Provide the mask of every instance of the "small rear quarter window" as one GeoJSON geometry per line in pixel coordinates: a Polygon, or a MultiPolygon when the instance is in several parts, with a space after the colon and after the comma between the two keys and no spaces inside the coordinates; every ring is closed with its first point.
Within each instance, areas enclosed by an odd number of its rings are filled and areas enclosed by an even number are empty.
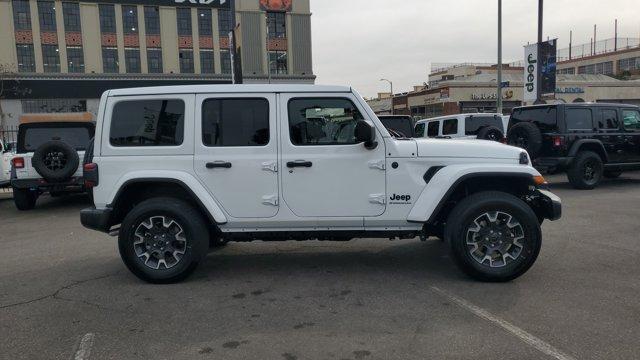
{"type": "Polygon", "coordinates": [[[178,99],[159,99],[157,100],[127,100],[116,103],[113,109],[110,131],[110,141],[111,145],[118,147],[180,146],[183,142],[184,134],[184,125],[185,105],[183,101],[178,99]]]}

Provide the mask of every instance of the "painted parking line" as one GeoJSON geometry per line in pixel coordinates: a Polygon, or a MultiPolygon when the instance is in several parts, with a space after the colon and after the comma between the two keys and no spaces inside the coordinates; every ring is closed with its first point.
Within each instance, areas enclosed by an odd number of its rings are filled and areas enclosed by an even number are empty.
{"type": "Polygon", "coordinates": [[[88,360],[89,358],[94,341],[95,335],[92,333],[86,333],[82,338],[79,345],[77,350],[73,358],[75,360],[88,360]]]}
{"type": "Polygon", "coordinates": [[[576,360],[575,358],[559,350],[543,340],[510,323],[467,301],[435,286],[431,286],[431,290],[443,297],[453,302],[462,308],[485,320],[486,320],[499,326],[519,339],[539,351],[558,360],[576,360]]]}

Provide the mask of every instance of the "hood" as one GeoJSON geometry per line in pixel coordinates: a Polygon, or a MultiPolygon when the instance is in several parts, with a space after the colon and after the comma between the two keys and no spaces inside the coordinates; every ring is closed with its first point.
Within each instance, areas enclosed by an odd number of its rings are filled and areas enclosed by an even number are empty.
{"type": "Polygon", "coordinates": [[[419,157],[444,157],[467,158],[482,158],[505,159],[519,159],[521,153],[525,151],[523,149],[487,140],[462,140],[440,139],[416,139],[419,157]]]}

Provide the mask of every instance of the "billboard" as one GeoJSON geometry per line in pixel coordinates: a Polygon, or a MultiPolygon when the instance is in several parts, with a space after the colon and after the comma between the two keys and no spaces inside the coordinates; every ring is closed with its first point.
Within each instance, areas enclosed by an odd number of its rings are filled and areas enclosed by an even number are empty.
{"type": "Polygon", "coordinates": [[[549,41],[541,43],[539,46],[539,72],[540,80],[539,84],[540,88],[539,90],[541,97],[552,97],[555,95],[556,83],[556,71],[557,59],[556,55],[557,51],[557,40],[554,39],[549,41]]]}
{"type": "Polygon", "coordinates": [[[261,10],[266,11],[286,11],[288,12],[292,10],[292,4],[293,0],[260,0],[260,6],[261,10]]]}
{"type": "Polygon", "coordinates": [[[525,47],[524,66],[524,93],[523,100],[527,102],[532,102],[538,100],[538,47],[536,43],[525,47]]]}

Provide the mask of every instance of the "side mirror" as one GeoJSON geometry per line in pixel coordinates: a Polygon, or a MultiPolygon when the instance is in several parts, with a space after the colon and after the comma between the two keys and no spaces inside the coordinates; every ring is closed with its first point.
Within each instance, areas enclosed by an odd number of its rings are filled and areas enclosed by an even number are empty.
{"type": "Polygon", "coordinates": [[[365,148],[371,150],[376,148],[378,144],[375,140],[376,137],[375,128],[365,121],[361,120],[356,124],[355,131],[355,138],[358,143],[364,143],[365,148]]]}

